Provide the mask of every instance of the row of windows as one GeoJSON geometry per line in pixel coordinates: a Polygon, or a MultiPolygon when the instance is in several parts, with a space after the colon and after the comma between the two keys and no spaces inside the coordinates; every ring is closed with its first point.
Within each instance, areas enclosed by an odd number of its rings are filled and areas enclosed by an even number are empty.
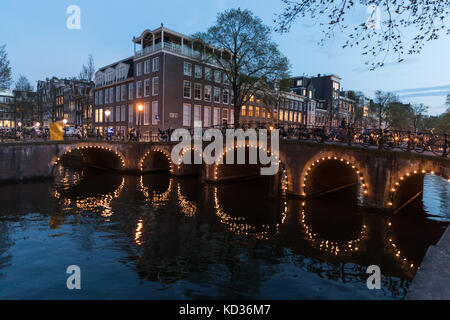
{"type": "Polygon", "coordinates": [[[225,108],[212,107],[208,106],[204,106],[202,111],[202,106],[196,105],[192,108],[192,104],[183,104],[183,126],[189,127],[193,126],[207,127],[226,124],[234,122],[234,115],[233,110],[225,108]]]}
{"type": "MultiPolygon", "coordinates": [[[[233,94],[227,89],[223,89],[216,87],[212,88],[212,86],[208,85],[203,86],[203,85],[199,83],[194,83],[194,93],[193,98],[196,100],[203,100],[207,102],[211,102],[212,97],[214,103],[233,104],[234,104],[233,94]]],[[[192,99],[192,83],[189,81],[183,81],[183,97],[187,99],[192,99]]]]}
{"type": "Polygon", "coordinates": [[[95,117],[94,121],[97,123],[101,123],[124,122],[128,121],[129,125],[150,125],[148,124],[157,125],[159,122],[159,110],[158,101],[154,101],[151,103],[147,101],[144,105],[143,111],[139,111],[137,108],[137,105],[131,104],[128,105],[128,111],[127,110],[127,106],[123,105],[105,109],[100,108],[95,110],[95,117]],[[107,109],[111,112],[108,118],[105,113],[107,109]],[[126,117],[127,112],[128,114],[128,120],[126,117]]]}
{"type": "MultiPolygon", "coordinates": [[[[115,97],[114,94],[114,88],[108,88],[104,90],[96,91],[94,97],[95,105],[100,105],[123,101],[127,100],[127,85],[122,85],[115,87],[115,97]]],[[[136,98],[147,97],[151,95],[155,96],[159,95],[159,78],[155,76],[152,80],[148,79],[144,80],[144,82],[140,81],[136,82],[136,98]]],[[[128,86],[128,100],[134,99],[134,83],[130,83],[128,86]]]]}
{"type": "Polygon", "coordinates": [[[147,60],[143,62],[140,62],[136,64],[136,76],[141,76],[144,74],[148,74],[152,71],[154,72],[158,72],[159,70],[159,57],[155,57],[155,58],[147,60]],[[144,69],[143,67],[144,65],[144,69]]]}
{"type": "Polygon", "coordinates": [[[208,80],[209,81],[213,81],[217,83],[222,83],[229,84],[229,82],[228,78],[224,73],[223,76],[223,82],[222,79],[222,72],[218,70],[213,70],[209,67],[204,67],[200,65],[194,65],[194,67],[191,63],[187,62],[184,62],[184,75],[187,76],[192,77],[193,74],[195,78],[208,80]]]}

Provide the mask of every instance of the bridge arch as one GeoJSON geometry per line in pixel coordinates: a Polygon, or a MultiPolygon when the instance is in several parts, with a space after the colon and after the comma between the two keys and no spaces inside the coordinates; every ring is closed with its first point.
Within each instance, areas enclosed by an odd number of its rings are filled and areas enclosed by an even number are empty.
{"type": "Polygon", "coordinates": [[[118,149],[113,146],[84,143],[73,146],[67,146],[52,159],[51,162],[54,166],[62,163],[63,158],[78,153],[83,160],[83,163],[92,166],[107,169],[111,169],[120,171],[125,169],[126,161],[124,156],[118,149]]]}
{"type": "Polygon", "coordinates": [[[438,167],[436,168],[425,166],[426,167],[413,169],[407,168],[401,171],[397,175],[397,179],[393,180],[390,187],[390,195],[388,203],[386,205],[396,213],[405,207],[416,198],[422,194],[423,190],[423,183],[425,175],[430,174],[439,176],[445,179],[450,183],[450,177],[446,175],[446,173],[438,167]]]}
{"type": "MultiPolygon", "coordinates": [[[[255,148],[258,153],[258,159],[259,157],[259,151],[262,150],[267,153],[268,156],[273,156],[273,161],[278,161],[278,172],[274,175],[280,177],[280,187],[283,192],[287,191],[289,187],[289,171],[282,160],[280,154],[276,153],[272,155],[270,148],[262,145],[256,145],[250,144],[248,141],[244,144],[237,144],[231,147],[224,147],[221,153],[216,157],[217,161],[213,164],[208,166],[213,168],[210,170],[206,170],[209,174],[208,180],[215,181],[226,180],[227,178],[223,179],[225,174],[221,176],[220,169],[229,171],[234,169],[229,166],[237,166],[237,164],[227,164],[223,161],[228,152],[234,152],[239,149],[246,148],[245,152],[250,151],[251,148],[255,148]],[[230,169],[226,169],[227,165],[230,169]]],[[[260,175],[260,169],[265,166],[258,164],[245,164],[246,168],[243,170],[248,169],[248,166],[252,166],[253,175],[260,175]]],[[[248,158],[246,152],[246,161],[248,158]]],[[[247,176],[249,176],[247,171],[247,176]]]]}
{"type": "Polygon", "coordinates": [[[306,198],[309,197],[316,197],[331,192],[337,191],[355,184],[359,185],[361,193],[361,200],[362,202],[369,192],[368,175],[366,171],[357,160],[341,155],[340,156],[324,152],[317,155],[309,160],[305,166],[300,176],[301,188],[301,195],[306,198]],[[330,179],[333,175],[335,179],[330,179]],[[336,175],[339,170],[340,174],[336,175]]]}
{"type": "Polygon", "coordinates": [[[190,148],[185,148],[180,151],[179,158],[178,162],[175,163],[176,174],[181,175],[199,175],[203,161],[202,156],[204,155],[202,150],[196,147],[188,147],[190,148]],[[184,157],[189,153],[191,163],[189,164],[184,163],[184,157]],[[199,164],[195,164],[195,159],[197,155],[202,162],[199,164]]]}
{"type": "Polygon", "coordinates": [[[140,171],[143,172],[165,171],[169,171],[170,173],[174,173],[174,165],[171,159],[171,155],[169,151],[163,148],[155,146],[150,148],[139,161],[138,166],[140,171]]]}

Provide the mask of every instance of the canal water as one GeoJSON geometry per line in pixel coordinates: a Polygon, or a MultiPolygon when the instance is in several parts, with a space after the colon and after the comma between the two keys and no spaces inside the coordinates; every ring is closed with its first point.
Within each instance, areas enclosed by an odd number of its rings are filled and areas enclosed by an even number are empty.
{"type": "Polygon", "coordinates": [[[288,197],[275,200],[268,197],[269,182],[263,179],[216,185],[200,185],[197,177],[174,178],[164,173],[139,176],[117,174],[89,169],[67,169],[60,166],[56,181],[36,182],[0,186],[0,299],[260,299],[403,299],[428,247],[436,243],[450,221],[449,203],[450,191],[448,182],[436,176],[426,176],[423,196],[395,216],[358,206],[357,189],[349,189],[317,199],[305,201],[288,197]],[[381,290],[367,290],[368,265],[379,265],[382,275],[381,290]],[[81,290],[68,290],[66,268],[75,264],[81,268],[81,290]]]}

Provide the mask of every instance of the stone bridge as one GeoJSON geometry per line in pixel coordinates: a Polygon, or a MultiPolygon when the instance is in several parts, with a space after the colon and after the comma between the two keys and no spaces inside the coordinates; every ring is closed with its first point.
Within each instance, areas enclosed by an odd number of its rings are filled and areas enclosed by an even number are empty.
{"type": "MultiPolygon", "coordinates": [[[[279,156],[280,169],[277,175],[270,177],[275,192],[283,191],[288,194],[306,198],[314,197],[358,184],[359,196],[362,205],[393,210],[395,213],[423,192],[423,179],[425,174],[433,174],[441,176],[450,182],[450,159],[421,154],[397,151],[388,151],[336,144],[321,144],[309,142],[289,140],[280,140],[279,156]]],[[[123,172],[138,173],[166,170],[177,176],[198,174],[202,182],[217,182],[259,175],[260,166],[253,164],[235,165],[227,164],[211,164],[189,165],[171,162],[171,152],[176,143],[161,143],[101,142],[75,142],[12,143],[0,145],[0,182],[43,179],[53,177],[56,165],[71,157],[80,159],[87,165],[123,172]]],[[[190,151],[192,158],[198,150],[192,148],[190,151]]],[[[232,149],[222,149],[224,155],[232,149]]],[[[249,149],[247,144],[246,151],[248,156],[249,149]]]]}

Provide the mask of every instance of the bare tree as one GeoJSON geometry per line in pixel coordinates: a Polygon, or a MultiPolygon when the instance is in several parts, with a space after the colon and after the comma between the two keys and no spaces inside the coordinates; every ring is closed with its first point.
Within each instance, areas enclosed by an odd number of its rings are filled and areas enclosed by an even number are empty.
{"type": "Polygon", "coordinates": [[[390,104],[394,102],[398,102],[398,97],[394,93],[377,90],[375,93],[375,99],[374,103],[372,103],[370,107],[372,111],[372,112],[376,113],[378,121],[378,129],[380,129],[381,131],[383,121],[386,119],[386,114],[388,110],[390,104]]]}
{"type": "Polygon", "coordinates": [[[275,18],[278,32],[287,32],[297,19],[311,18],[322,26],[324,35],[320,43],[333,36],[336,29],[340,32],[346,33],[347,39],[342,47],[362,46],[364,55],[369,55],[366,63],[373,69],[383,66],[388,55],[393,54],[399,62],[403,61],[405,55],[417,54],[422,50],[426,42],[438,39],[443,33],[449,35],[450,31],[447,26],[450,12],[450,0],[398,0],[394,1],[384,0],[338,0],[334,1],[320,0],[281,0],[284,4],[284,11],[275,18]],[[369,19],[350,26],[347,22],[350,15],[354,18],[355,9],[362,9],[370,13],[369,19]],[[407,39],[407,34],[412,33],[411,39],[407,39]]]}
{"type": "Polygon", "coordinates": [[[15,88],[15,90],[22,91],[33,91],[33,87],[25,76],[21,75],[16,83],[15,88]]]}
{"type": "Polygon", "coordinates": [[[234,100],[234,124],[238,128],[242,106],[248,103],[252,97],[272,91],[276,81],[288,77],[289,62],[279,51],[276,44],[272,41],[270,28],[262,23],[261,19],[248,10],[232,9],[218,14],[216,23],[204,33],[197,33],[192,37],[205,46],[199,50],[206,53],[201,60],[217,65],[224,74],[226,82],[230,84],[231,89],[234,100]]]}
{"type": "Polygon", "coordinates": [[[1,46],[0,47],[0,89],[9,89],[9,88],[12,83],[11,72],[10,61],[9,63],[7,52],[6,53],[5,45],[1,46]]]}
{"type": "Polygon", "coordinates": [[[418,104],[413,104],[411,107],[414,132],[418,132],[417,131],[419,127],[424,127],[424,117],[428,110],[428,106],[427,106],[422,103],[418,104]]]}
{"type": "Polygon", "coordinates": [[[87,65],[83,65],[82,67],[82,71],[80,73],[78,77],[79,80],[92,81],[96,70],[95,71],[95,66],[93,56],[91,55],[89,55],[87,65]]]}

